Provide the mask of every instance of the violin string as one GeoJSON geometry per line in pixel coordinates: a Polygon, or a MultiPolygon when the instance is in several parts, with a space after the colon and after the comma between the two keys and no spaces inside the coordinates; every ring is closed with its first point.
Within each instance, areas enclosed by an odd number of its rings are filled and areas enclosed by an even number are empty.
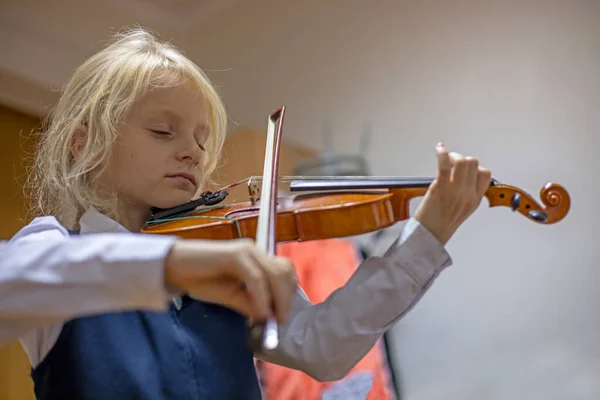
{"type": "MultiPolygon", "coordinates": [[[[222,191],[230,189],[238,186],[249,181],[254,178],[258,181],[262,181],[262,176],[258,175],[256,176],[248,177],[236,182],[229,184],[218,189],[218,191],[222,191]]],[[[311,178],[309,179],[314,179],[335,178],[333,177],[323,177],[319,176],[315,177],[309,176],[311,177],[303,176],[280,176],[278,179],[279,182],[287,182],[295,180],[301,180],[311,178]]]]}
{"type": "Polygon", "coordinates": [[[218,191],[224,191],[235,187],[240,185],[241,184],[246,182],[249,181],[250,178],[245,178],[237,182],[229,184],[219,189],[218,191]]]}

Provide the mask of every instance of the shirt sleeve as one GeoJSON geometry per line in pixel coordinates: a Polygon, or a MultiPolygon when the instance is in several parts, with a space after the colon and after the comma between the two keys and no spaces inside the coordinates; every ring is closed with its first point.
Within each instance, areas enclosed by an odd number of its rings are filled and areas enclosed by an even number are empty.
{"type": "Polygon", "coordinates": [[[52,326],[60,331],[62,322],[75,317],[97,313],[136,309],[159,310],[166,309],[170,294],[164,283],[164,260],[175,241],[175,237],[136,234],[104,233],[73,236],[52,217],[42,217],[35,220],[19,232],[0,248],[0,347],[35,329],[52,326]]]}
{"type": "Polygon", "coordinates": [[[451,265],[451,259],[441,243],[422,225],[412,217],[407,222],[401,234],[382,257],[368,257],[357,269],[346,285],[333,292],[325,301],[319,304],[312,304],[299,286],[297,291],[287,324],[280,327],[280,344],[276,349],[255,355],[262,360],[302,371],[320,381],[331,381],[343,378],[368,352],[383,334],[414,306],[430,287],[441,271],[451,265]]]}

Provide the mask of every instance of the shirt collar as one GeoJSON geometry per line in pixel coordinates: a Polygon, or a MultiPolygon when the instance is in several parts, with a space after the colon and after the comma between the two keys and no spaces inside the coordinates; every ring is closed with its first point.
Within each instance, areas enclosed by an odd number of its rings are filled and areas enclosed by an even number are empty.
{"type": "Polygon", "coordinates": [[[93,208],[91,208],[83,214],[80,220],[80,234],[115,232],[129,232],[127,229],[117,222],[93,208]]]}

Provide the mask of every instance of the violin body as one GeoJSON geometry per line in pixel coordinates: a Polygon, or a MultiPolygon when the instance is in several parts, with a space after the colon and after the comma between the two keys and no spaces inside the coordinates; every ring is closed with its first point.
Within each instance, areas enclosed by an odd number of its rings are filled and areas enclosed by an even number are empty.
{"type": "MultiPolygon", "coordinates": [[[[356,235],[384,228],[393,224],[396,220],[391,194],[350,193],[338,194],[288,196],[278,199],[276,224],[277,242],[315,240],[356,235]]],[[[211,208],[200,210],[179,219],[149,225],[144,229],[144,233],[172,234],[191,239],[231,240],[237,238],[254,238],[256,234],[259,208],[249,201],[225,206],[221,208],[211,208]]]]}

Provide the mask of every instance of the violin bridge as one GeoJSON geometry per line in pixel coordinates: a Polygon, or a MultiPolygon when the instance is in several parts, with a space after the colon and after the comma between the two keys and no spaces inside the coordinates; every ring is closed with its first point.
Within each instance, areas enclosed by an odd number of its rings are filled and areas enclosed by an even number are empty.
{"type": "Polygon", "coordinates": [[[250,178],[248,182],[248,186],[249,196],[251,202],[254,206],[260,199],[261,191],[261,183],[256,181],[260,181],[254,178],[250,178]]]}

